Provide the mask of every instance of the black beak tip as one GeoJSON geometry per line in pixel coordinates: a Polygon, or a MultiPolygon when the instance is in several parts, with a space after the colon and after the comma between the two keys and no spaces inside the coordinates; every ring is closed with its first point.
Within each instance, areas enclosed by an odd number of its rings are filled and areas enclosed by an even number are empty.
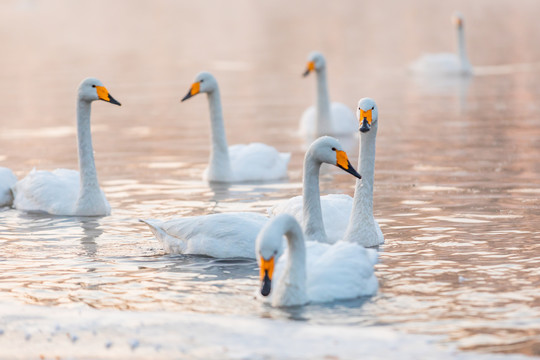
{"type": "Polygon", "coordinates": [[[360,132],[365,133],[369,131],[370,129],[371,128],[362,126],[359,130],[360,132]]]}
{"type": "Polygon", "coordinates": [[[304,77],[308,76],[310,72],[310,70],[308,69],[301,75],[304,77]]]}
{"type": "Polygon", "coordinates": [[[189,92],[186,96],[181,99],[181,103],[182,102],[192,97],[191,93],[189,92]]]}
{"type": "Polygon", "coordinates": [[[267,296],[270,294],[271,290],[271,281],[268,276],[269,275],[265,275],[265,277],[264,277],[261,289],[261,295],[266,296],[267,296]]]}
{"type": "Polygon", "coordinates": [[[119,102],[111,96],[110,95],[109,93],[109,101],[111,104],[115,104],[116,105],[121,106],[121,103],[119,102]]]}

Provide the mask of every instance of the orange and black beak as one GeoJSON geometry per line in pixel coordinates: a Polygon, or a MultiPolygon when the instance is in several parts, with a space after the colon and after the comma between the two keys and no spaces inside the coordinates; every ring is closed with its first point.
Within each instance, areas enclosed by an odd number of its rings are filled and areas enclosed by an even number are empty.
{"type": "Polygon", "coordinates": [[[105,101],[109,102],[116,105],[121,106],[121,103],[120,103],[110,95],[107,89],[103,86],[95,86],[97,93],[99,99],[105,101]]]}
{"type": "Polygon", "coordinates": [[[193,83],[190,89],[184,98],[181,99],[181,103],[182,102],[192,97],[200,92],[200,83],[198,82],[194,82],[196,83],[193,83]]]}
{"type": "Polygon", "coordinates": [[[304,71],[303,75],[305,78],[311,71],[315,70],[315,65],[314,61],[309,61],[311,62],[308,62],[305,72],[304,71]]]}
{"type": "Polygon", "coordinates": [[[273,274],[274,268],[274,257],[272,257],[268,260],[265,260],[261,255],[260,260],[260,269],[261,291],[262,296],[268,296],[271,291],[271,282],[273,274]]]}
{"type": "Polygon", "coordinates": [[[336,166],[337,166],[347,172],[361,180],[362,176],[355,170],[348,159],[347,155],[345,151],[337,150],[335,150],[336,154],[336,166]]]}
{"type": "Polygon", "coordinates": [[[361,125],[360,129],[358,130],[363,133],[364,133],[368,132],[371,128],[372,120],[372,113],[373,109],[372,109],[365,111],[361,109],[359,109],[360,114],[359,121],[361,125]]]}

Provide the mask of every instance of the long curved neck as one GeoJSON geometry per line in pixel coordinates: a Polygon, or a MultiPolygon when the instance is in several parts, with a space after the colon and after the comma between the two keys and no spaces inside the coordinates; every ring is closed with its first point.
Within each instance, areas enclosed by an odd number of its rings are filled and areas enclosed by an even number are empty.
{"type": "Polygon", "coordinates": [[[79,99],[77,106],[77,130],[78,150],[80,177],[80,186],[79,199],[89,196],[95,192],[100,191],[95,164],[92,142],[91,129],[90,122],[91,106],[90,102],[79,99]]]}
{"type": "Polygon", "coordinates": [[[306,281],[306,250],[302,230],[294,218],[290,217],[283,224],[283,232],[287,239],[289,253],[279,289],[276,289],[276,294],[279,299],[280,305],[299,305],[307,302],[306,281]]]}
{"type": "Polygon", "coordinates": [[[353,206],[349,223],[345,236],[345,241],[353,241],[356,235],[360,230],[361,226],[367,222],[374,221],[373,212],[373,192],[374,176],[375,158],[377,123],[374,123],[370,130],[366,133],[361,133],[360,148],[360,156],[358,165],[362,179],[356,181],[356,185],[353,202],[353,206]]]}
{"type": "Polygon", "coordinates": [[[324,67],[316,72],[317,81],[317,85],[316,122],[316,133],[320,135],[321,134],[328,134],[332,132],[331,125],[331,105],[328,90],[326,71],[326,67],[324,67]]]}
{"type": "Polygon", "coordinates": [[[458,54],[461,64],[462,68],[465,70],[469,70],[470,66],[471,66],[467,56],[465,39],[464,30],[464,26],[462,25],[460,26],[459,26],[457,31],[458,33],[458,54]]]}
{"type": "Polygon", "coordinates": [[[319,172],[321,163],[315,160],[308,151],[305,156],[304,162],[303,185],[303,225],[305,233],[309,240],[323,242],[327,242],[327,236],[324,227],[320,198],[319,179],[319,172]]]}
{"type": "Polygon", "coordinates": [[[211,139],[212,141],[209,168],[209,178],[211,179],[230,180],[232,175],[230,165],[230,163],[223,118],[219,88],[217,88],[208,94],[211,124],[211,139]]]}

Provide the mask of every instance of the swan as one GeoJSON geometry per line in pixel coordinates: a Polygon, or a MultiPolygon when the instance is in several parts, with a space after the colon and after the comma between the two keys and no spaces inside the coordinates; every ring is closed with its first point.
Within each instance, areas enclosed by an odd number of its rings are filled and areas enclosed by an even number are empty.
{"type": "Polygon", "coordinates": [[[456,12],[453,17],[453,21],[457,29],[458,49],[458,54],[450,53],[425,54],[413,63],[411,64],[410,69],[414,72],[435,75],[457,75],[468,76],[473,74],[473,69],[468,59],[466,51],[464,29],[464,19],[461,13],[456,12]]]}
{"type": "MultiPolygon", "coordinates": [[[[237,212],[178,218],[166,221],[152,219],[139,221],[146,223],[154,235],[162,245],[165,251],[169,253],[174,253],[204,255],[219,258],[243,257],[254,258],[255,252],[255,239],[263,225],[268,221],[268,217],[258,213],[242,212],[237,212]]],[[[330,137],[323,137],[316,140],[307,151],[304,162],[304,190],[308,223],[315,234],[321,225],[316,223],[320,216],[320,207],[312,206],[311,201],[319,199],[318,178],[319,168],[323,162],[335,165],[354,176],[359,178],[361,177],[351,165],[338,140],[330,137]]]]}
{"type": "Polygon", "coordinates": [[[304,230],[310,239],[322,242],[334,243],[341,239],[351,242],[355,242],[367,247],[376,246],[384,243],[384,237],[379,225],[373,215],[373,192],[376,136],[378,127],[378,108],[374,100],[370,98],[361,98],[358,103],[357,115],[360,122],[360,156],[358,166],[362,175],[362,180],[357,180],[355,189],[354,198],[344,194],[332,194],[320,197],[320,206],[322,210],[322,219],[319,223],[318,228],[308,229],[305,218],[306,214],[303,208],[305,202],[302,196],[294,197],[269,209],[271,215],[286,213],[293,215],[299,222],[304,224],[304,230]]]}
{"type": "Polygon", "coordinates": [[[0,207],[11,206],[13,202],[13,196],[11,188],[14,186],[17,181],[17,178],[13,172],[8,168],[0,167],[0,207]]]}
{"type": "Polygon", "coordinates": [[[318,52],[312,52],[308,57],[307,67],[303,75],[305,77],[315,70],[317,82],[317,101],[316,106],[312,106],[305,110],[301,118],[299,132],[305,136],[338,135],[352,135],[357,131],[355,115],[345,104],[335,102],[331,103],[328,92],[326,70],[326,62],[324,56],[318,52]]]}
{"type": "Polygon", "coordinates": [[[258,263],[260,268],[261,294],[265,296],[271,295],[271,306],[297,306],[312,302],[318,303],[374,295],[378,289],[378,282],[374,272],[374,266],[377,261],[377,252],[372,249],[367,249],[357,244],[341,241],[332,245],[309,241],[305,242],[300,226],[294,217],[287,214],[281,214],[269,221],[261,230],[256,240],[256,251],[258,263]],[[281,247],[283,235],[286,236],[288,247],[286,252],[277,260],[281,247]]]}
{"type": "Polygon", "coordinates": [[[90,120],[91,103],[96,100],[102,100],[117,105],[122,105],[112,97],[100,81],[94,78],[87,78],[81,82],[78,88],[77,115],[77,133],[79,166],[80,172],[66,169],[57,169],[51,172],[47,171],[38,171],[34,169],[24,178],[15,184],[13,188],[14,198],[14,207],[20,210],[31,212],[43,212],[53,215],[84,216],[100,216],[110,214],[110,206],[99,186],[95,164],[92,144],[90,120]]]}
{"type": "Polygon", "coordinates": [[[210,111],[211,127],[212,131],[211,135],[212,143],[209,166],[205,170],[203,176],[204,181],[223,182],[267,181],[287,178],[287,168],[290,158],[290,153],[280,153],[273,147],[260,143],[255,143],[227,146],[220,95],[218,84],[214,76],[207,72],[202,72],[197,75],[195,80],[187,94],[181,101],[184,101],[200,93],[207,93],[210,111]]]}

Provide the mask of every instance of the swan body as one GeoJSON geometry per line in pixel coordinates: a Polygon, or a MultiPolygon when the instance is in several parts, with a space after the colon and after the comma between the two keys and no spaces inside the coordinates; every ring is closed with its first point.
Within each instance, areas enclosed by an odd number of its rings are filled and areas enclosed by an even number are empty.
{"type": "MultiPolygon", "coordinates": [[[[384,243],[384,236],[378,223],[373,217],[373,191],[375,156],[376,135],[378,127],[378,109],[374,101],[369,98],[362,98],[358,104],[358,117],[361,121],[359,168],[362,175],[362,180],[357,180],[353,199],[349,195],[335,194],[327,195],[320,198],[321,213],[324,229],[318,228],[316,234],[308,235],[308,239],[330,243],[334,243],[342,239],[368,247],[377,246],[384,243]],[[322,230],[326,230],[326,236],[322,235],[322,230]]],[[[303,197],[297,196],[275,206],[269,210],[271,215],[277,215],[281,213],[287,213],[293,216],[301,223],[305,225],[303,205],[305,203],[303,197]]]]}
{"type": "Polygon", "coordinates": [[[209,166],[204,172],[203,179],[207,181],[222,182],[266,181],[287,178],[287,168],[290,158],[290,153],[280,153],[274,148],[261,143],[254,143],[246,145],[237,145],[228,147],[226,139],[219,88],[216,80],[213,75],[207,72],[201,72],[197,76],[188,93],[181,101],[185,101],[199,93],[207,93],[209,103],[212,134],[212,143],[209,166]]]}
{"type": "Polygon", "coordinates": [[[458,49],[458,53],[447,53],[425,54],[413,63],[410,66],[411,71],[421,74],[432,75],[460,75],[465,76],[472,75],[473,69],[470,63],[466,52],[463,17],[460,13],[456,13],[453,18],[455,24],[457,29],[458,49]]]}
{"type": "Polygon", "coordinates": [[[0,207],[11,206],[13,202],[13,196],[11,188],[14,186],[17,181],[17,178],[13,172],[8,168],[0,167],[0,207]]]}
{"type": "Polygon", "coordinates": [[[357,129],[357,122],[353,112],[344,104],[335,102],[331,103],[328,92],[326,69],[326,62],[324,56],[320,53],[314,52],[309,55],[308,60],[307,68],[304,74],[306,76],[313,71],[315,71],[317,80],[317,101],[315,106],[312,106],[305,110],[301,117],[299,130],[302,135],[307,136],[336,135],[352,135],[356,133],[357,129]]]}
{"type": "Polygon", "coordinates": [[[271,306],[298,306],[311,302],[318,303],[374,295],[378,289],[378,282],[374,272],[374,266],[377,261],[377,254],[375,250],[365,248],[357,244],[342,241],[332,245],[315,242],[305,242],[299,223],[293,217],[287,214],[281,214],[271,220],[263,227],[256,240],[257,257],[260,268],[261,292],[262,296],[270,296],[271,306]],[[283,234],[287,240],[287,249],[281,257],[277,260],[281,247],[283,234]]]}
{"type": "MultiPolygon", "coordinates": [[[[225,213],[172,219],[168,221],[152,220],[140,220],[148,225],[155,236],[161,243],[166,252],[174,253],[204,255],[219,258],[241,257],[254,258],[255,254],[255,239],[261,228],[269,219],[265,216],[257,213],[239,212],[237,213],[225,213]]],[[[330,137],[322,137],[314,142],[306,154],[305,165],[309,170],[305,174],[313,180],[306,182],[309,186],[305,190],[308,227],[313,227],[313,232],[318,234],[318,220],[320,216],[320,207],[312,206],[313,199],[319,199],[318,182],[318,170],[323,162],[335,165],[355,176],[360,177],[349,162],[346,154],[337,140],[330,137]]]]}
{"type": "Polygon", "coordinates": [[[31,212],[43,212],[54,215],[81,216],[100,216],[110,214],[110,206],[99,186],[95,164],[91,137],[90,116],[91,102],[98,100],[103,100],[113,104],[120,105],[108,92],[99,80],[92,78],[87,78],[79,85],[78,92],[77,115],[77,132],[79,165],[80,173],[72,170],[58,169],[51,172],[47,171],[37,171],[33,170],[24,178],[15,184],[13,188],[14,198],[14,207],[20,210],[31,212]]]}

